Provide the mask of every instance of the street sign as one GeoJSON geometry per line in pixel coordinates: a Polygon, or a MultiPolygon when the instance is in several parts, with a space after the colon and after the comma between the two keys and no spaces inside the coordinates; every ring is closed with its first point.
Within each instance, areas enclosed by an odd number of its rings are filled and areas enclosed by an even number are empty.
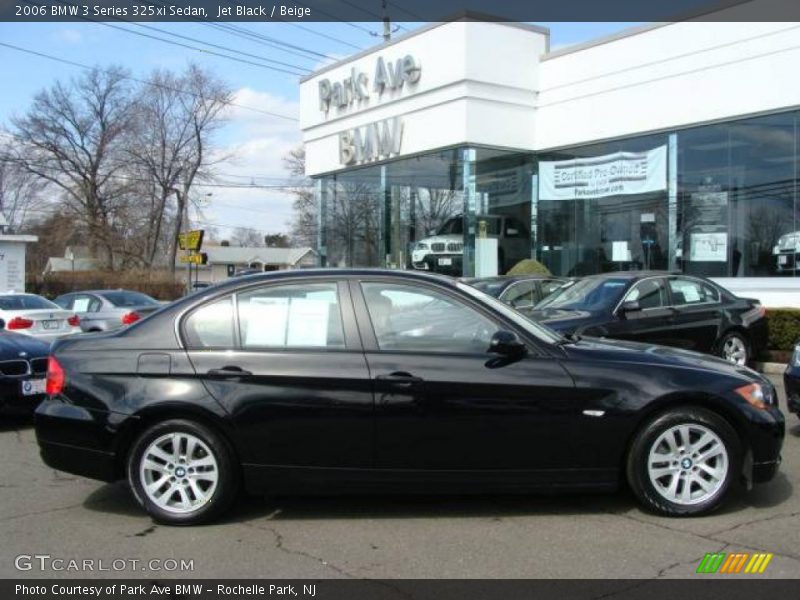
{"type": "Polygon", "coordinates": [[[207,264],[208,257],[206,253],[194,253],[190,254],[181,255],[179,259],[181,263],[185,263],[199,265],[203,265],[207,264]]]}
{"type": "Polygon", "coordinates": [[[182,233],[178,235],[179,247],[181,250],[198,251],[201,249],[204,235],[204,230],[193,230],[182,233]]]}

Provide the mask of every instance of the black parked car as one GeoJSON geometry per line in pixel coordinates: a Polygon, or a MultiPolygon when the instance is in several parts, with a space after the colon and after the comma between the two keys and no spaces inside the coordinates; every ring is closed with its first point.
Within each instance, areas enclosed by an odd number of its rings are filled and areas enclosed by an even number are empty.
{"type": "MultiPolygon", "coordinates": [[[[0,413],[7,415],[32,415],[36,406],[45,398],[45,381],[50,344],[34,337],[3,330],[0,333],[0,413]]],[[[0,319],[0,329],[5,325],[0,319]]]]}
{"type": "Polygon", "coordinates": [[[519,310],[532,308],[536,304],[566,284],[570,280],[546,275],[522,275],[518,276],[500,276],[481,278],[465,278],[461,280],[485,293],[494,297],[519,310]]]}
{"type": "Polygon", "coordinates": [[[103,480],[128,479],[137,500],[156,520],[172,523],[192,523],[210,519],[227,508],[242,485],[250,492],[357,491],[451,492],[614,489],[626,480],[645,507],[669,515],[687,515],[713,510],[739,476],[758,483],[773,478],[779,464],[785,423],[772,385],[754,371],[695,353],[649,345],[599,340],[572,341],[536,324],[503,303],[456,280],[411,272],[368,270],[283,271],[229,281],[176,302],[125,329],[55,343],[48,373],[49,398],[36,410],[36,431],[44,462],[55,468],[103,480]]]}
{"type": "Polygon", "coordinates": [[[660,272],[635,271],[608,273],[586,277],[548,297],[524,314],[564,334],[576,334],[643,342],[671,346],[717,355],[737,365],[746,365],[758,351],[766,345],[767,331],[764,308],[757,300],[740,298],[709,280],[700,277],[660,272]]]}
{"type": "Polygon", "coordinates": [[[793,355],[784,373],[784,381],[787,399],[788,410],[800,416],[800,341],[795,346],[793,355]]]}

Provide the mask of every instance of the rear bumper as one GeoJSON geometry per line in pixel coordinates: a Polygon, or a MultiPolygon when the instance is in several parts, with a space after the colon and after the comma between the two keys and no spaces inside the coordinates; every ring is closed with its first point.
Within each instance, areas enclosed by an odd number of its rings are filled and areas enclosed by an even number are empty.
{"type": "Polygon", "coordinates": [[[77,475],[105,481],[113,481],[121,477],[114,442],[118,423],[113,423],[114,415],[105,411],[91,410],[48,398],[37,407],[34,418],[37,439],[43,461],[50,467],[77,475]]]}

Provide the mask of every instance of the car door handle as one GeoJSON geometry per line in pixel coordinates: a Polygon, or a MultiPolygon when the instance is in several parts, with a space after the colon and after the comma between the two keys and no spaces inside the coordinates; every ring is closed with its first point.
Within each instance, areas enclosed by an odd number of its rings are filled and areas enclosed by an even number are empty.
{"type": "Polygon", "coordinates": [[[423,382],[422,378],[414,376],[406,372],[393,372],[393,373],[376,376],[376,380],[389,384],[395,387],[412,387],[423,382]]]}
{"type": "Polygon", "coordinates": [[[235,377],[239,377],[252,375],[252,372],[243,369],[237,366],[227,366],[217,369],[210,369],[206,374],[213,377],[226,377],[230,378],[235,377]]]}

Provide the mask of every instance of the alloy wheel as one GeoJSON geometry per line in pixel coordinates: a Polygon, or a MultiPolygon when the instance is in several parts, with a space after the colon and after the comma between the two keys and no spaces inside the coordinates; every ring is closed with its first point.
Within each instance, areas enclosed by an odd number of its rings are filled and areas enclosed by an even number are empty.
{"type": "Polygon", "coordinates": [[[744,366],[747,361],[747,347],[745,342],[737,336],[730,336],[725,341],[722,348],[722,357],[726,360],[740,366],[744,366]]]}
{"type": "Polygon", "coordinates": [[[706,426],[694,422],[671,427],[662,433],[653,444],[649,453],[647,465],[649,478],[656,491],[665,499],[678,505],[692,505],[702,503],[713,497],[724,486],[728,474],[730,461],[726,447],[720,436],[706,426]]]}
{"type": "Polygon", "coordinates": [[[164,510],[172,513],[183,514],[193,512],[208,503],[215,493],[219,478],[219,469],[217,460],[207,444],[197,436],[184,432],[174,432],[160,436],[148,445],[143,454],[140,464],[140,477],[144,492],[153,503],[164,510]]]}

